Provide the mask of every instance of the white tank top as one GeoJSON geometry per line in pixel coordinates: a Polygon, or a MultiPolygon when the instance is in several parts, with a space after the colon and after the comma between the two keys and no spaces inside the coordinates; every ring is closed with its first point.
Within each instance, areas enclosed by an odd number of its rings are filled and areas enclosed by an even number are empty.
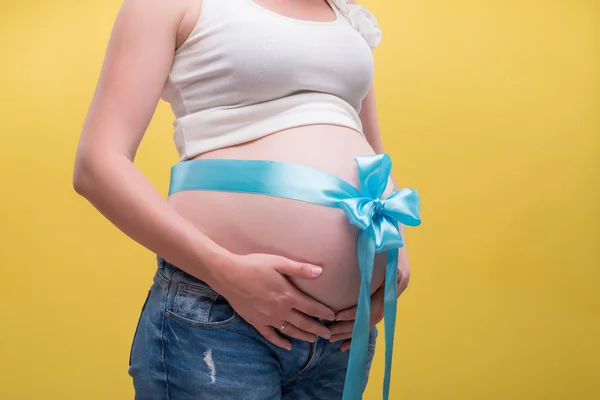
{"type": "Polygon", "coordinates": [[[205,152],[246,142],[292,127],[315,124],[331,124],[345,126],[362,133],[361,121],[358,116],[362,100],[371,88],[374,67],[371,49],[377,46],[382,36],[374,16],[361,5],[347,4],[345,0],[329,0],[335,12],[335,20],[327,22],[306,21],[282,16],[264,8],[251,0],[202,0],[202,9],[196,25],[187,40],[176,50],[173,63],[161,97],[170,104],[175,116],[173,138],[182,161],[205,152]]]}

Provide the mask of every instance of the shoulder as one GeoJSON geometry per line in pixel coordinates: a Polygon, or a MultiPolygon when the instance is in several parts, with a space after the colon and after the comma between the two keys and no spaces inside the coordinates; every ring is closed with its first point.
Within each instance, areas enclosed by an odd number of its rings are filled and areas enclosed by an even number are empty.
{"type": "Polygon", "coordinates": [[[152,33],[155,32],[164,32],[166,29],[172,32],[176,30],[187,10],[187,0],[172,0],[168,1],[162,0],[123,0],[117,19],[117,24],[122,25],[131,26],[143,29],[142,32],[152,33]]]}
{"type": "Polygon", "coordinates": [[[180,14],[181,16],[178,28],[176,45],[177,49],[191,34],[198,22],[201,13],[204,0],[179,0],[176,2],[180,3],[180,14]]]}
{"type": "Polygon", "coordinates": [[[179,47],[191,33],[195,26],[201,11],[203,0],[124,0],[121,13],[121,18],[138,18],[145,21],[149,24],[151,29],[165,28],[170,30],[176,38],[175,41],[176,47],[179,47]]]}
{"type": "Polygon", "coordinates": [[[367,42],[369,46],[373,49],[377,47],[381,41],[382,34],[377,20],[373,13],[362,5],[355,2],[355,0],[332,0],[335,5],[340,9],[342,13],[349,21],[352,26],[359,31],[359,32],[367,42]]]}
{"type": "Polygon", "coordinates": [[[166,18],[171,18],[183,15],[188,2],[187,0],[173,0],[169,1],[161,0],[123,0],[121,10],[129,10],[132,12],[136,12],[147,17],[161,15],[166,18]]]}

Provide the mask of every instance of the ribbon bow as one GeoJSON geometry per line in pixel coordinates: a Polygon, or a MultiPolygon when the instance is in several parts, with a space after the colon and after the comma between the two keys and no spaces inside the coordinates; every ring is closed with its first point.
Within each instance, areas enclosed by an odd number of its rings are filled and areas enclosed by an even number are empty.
{"type": "Polygon", "coordinates": [[[353,339],[345,382],[343,400],[362,399],[362,389],[368,353],[368,341],[370,321],[370,291],[375,253],[387,252],[386,280],[384,291],[384,321],[386,344],[384,385],[383,390],[383,398],[387,400],[389,392],[397,299],[398,248],[405,246],[397,223],[409,226],[419,226],[419,195],[414,189],[400,189],[385,199],[381,199],[387,185],[391,169],[391,160],[389,155],[381,155],[356,157],[361,188],[361,196],[340,200],[340,207],[346,214],[351,223],[361,230],[358,237],[358,260],[361,277],[361,283],[355,322],[352,335],[353,339]]]}

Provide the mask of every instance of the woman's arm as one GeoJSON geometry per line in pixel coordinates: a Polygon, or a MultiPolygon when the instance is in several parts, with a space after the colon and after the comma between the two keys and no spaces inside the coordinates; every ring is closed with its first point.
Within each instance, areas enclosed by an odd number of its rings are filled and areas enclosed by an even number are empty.
{"type": "MultiPolygon", "coordinates": [[[[76,191],[86,198],[108,219],[132,239],[193,275],[205,281],[228,299],[236,311],[272,342],[283,347],[289,347],[290,343],[276,333],[272,326],[281,326],[282,321],[289,321],[302,330],[325,336],[329,336],[329,330],[306,315],[329,319],[334,317],[334,312],[295,289],[282,274],[291,275],[306,279],[316,279],[320,274],[320,267],[266,254],[234,255],[218,245],[171,208],[133,163],[136,152],[155,109],[172,64],[180,22],[185,14],[184,0],[125,0],[114,25],[100,76],[84,126],[77,152],[73,180],[76,191]]],[[[302,338],[313,338],[302,332],[302,338]]]]}
{"type": "Polygon", "coordinates": [[[209,282],[213,280],[209,266],[223,261],[228,254],[226,250],[218,246],[172,209],[133,164],[134,157],[157,104],[172,63],[179,23],[183,16],[183,9],[158,0],[126,0],[123,4],[112,31],[100,76],[84,125],[76,156],[73,184],[76,191],[87,199],[104,215],[127,235],[158,254],[209,282]]]}

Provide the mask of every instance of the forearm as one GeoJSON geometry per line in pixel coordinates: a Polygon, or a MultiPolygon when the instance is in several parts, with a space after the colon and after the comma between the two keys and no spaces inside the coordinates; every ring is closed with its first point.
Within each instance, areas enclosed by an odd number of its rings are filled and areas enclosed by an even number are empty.
{"type": "Polygon", "coordinates": [[[172,208],[168,204],[126,155],[115,153],[104,153],[101,160],[99,155],[87,158],[79,157],[75,167],[74,184],[75,190],[84,197],[118,228],[135,241],[189,273],[211,284],[216,279],[215,269],[219,268],[231,254],[211,240],[172,208]]]}

